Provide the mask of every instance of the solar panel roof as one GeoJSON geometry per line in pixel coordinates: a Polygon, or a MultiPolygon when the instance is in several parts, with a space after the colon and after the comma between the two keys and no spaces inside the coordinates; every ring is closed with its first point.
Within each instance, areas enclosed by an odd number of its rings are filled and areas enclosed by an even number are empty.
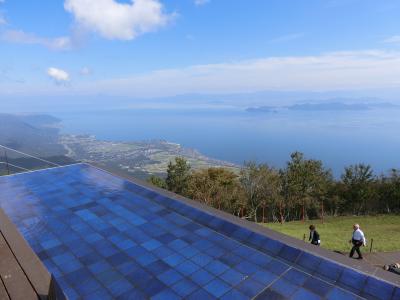
{"type": "Polygon", "coordinates": [[[70,166],[10,176],[0,177],[0,205],[10,218],[48,269],[55,277],[69,299],[75,299],[243,299],[400,299],[400,289],[396,285],[311,252],[288,244],[279,239],[279,234],[272,236],[224,217],[222,213],[186,202],[126,180],[86,164],[78,164],[70,166]]]}

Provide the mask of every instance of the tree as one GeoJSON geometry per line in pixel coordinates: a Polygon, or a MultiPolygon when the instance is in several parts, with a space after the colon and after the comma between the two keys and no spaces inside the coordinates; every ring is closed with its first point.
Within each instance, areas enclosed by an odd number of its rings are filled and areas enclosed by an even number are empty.
{"type": "Polygon", "coordinates": [[[255,211],[259,205],[259,201],[257,193],[258,187],[260,183],[259,177],[257,173],[257,166],[255,162],[245,162],[244,166],[240,173],[240,181],[244,191],[246,197],[247,203],[252,209],[251,213],[256,221],[256,216],[255,211]]]}
{"type": "Polygon", "coordinates": [[[341,213],[345,212],[345,201],[342,196],[343,194],[344,185],[339,181],[333,181],[330,185],[325,198],[325,203],[324,208],[328,213],[329,215],[336,216],[341,213]]]}
{"type": "Polygon", "coordinates": [[[373,183],[375,179],[372,169],[370,165],[360,164],[356,164],[345,168],[344,175],[343,173],[341,177],[343,185],[343,198],[345,199],[346,207],[347,209],[352,211],[353,214],[359,215],[362,213],[368,213],[368,206],[373,199],[375,195],[373,187],[373,183]]]}
{"type": "Polygon", "coordinates": [[[154,175],[151,175],[147,180],[149,183],[157,187],[164,189],[168,188],[167,187],[166,183],[164,179],[154,175]]]}
{"type": "Polygon", "coordinates": [[[240,181],[245,195],[247,199],[247,204],[249,211],[248,217],[253,218],[256,223],[258,221],[259,209],[262,208],[262,217],[263,223],[266,219],[265,209],[270,205],[277,202],[281,189],[281,183],[279,173],[265,164],[258,165],[254,162],[247,162],[242,169],[240,175],[240,181]]]}
{"type": "Polygon", "coordinates": [[[377,188],[379,196],[379,206],[380,212],[389,213],[396,212],[400,212],[400,170],[396,169],[391,169],[389,176],[381,176],[377,188]]]}
{"type": "Polygon", "coordinates": [[[303,154],[299,152],[295,152],[291,154],[291,160],[288,162],[286,167],[281,173],[283,184],[283,192],[286,202],[286,204],[295,209],[293,214],[297,217],[301,216],[301,219],[304,221],[308,214],[308,210],[313,209],[315,214],[319,214],[315,210],[323,204],[324,197],[327,193],[329,186],[332,181],[332,176],[331,171],[324,168],[322,162],[318,160],[309,159],[305,159],[303,154]],[[300,207],[300,215],[298,212],[300,207]]]}
{"type": "Polygon", "coordinates": [[[191,167],[185,159],[180,157],[175,157],[175,163],[171,162],[168,164],[166,183],[167,189],[175,193],[182,195],[186,195],[190,178],[190,173],[191,167]]]}
{"type": "Polygon", "coordinates": [[[324,217],[325,211],[331,215],[345,214],[390,213],[400,213],[400,170],[393,169],[389,174],[376,177],[373,172],[371,166],[362,164],[353,165],[345,168],[340,180],[334,180],[330,170],[325,168],[321,160],[307,159],[301,152],[293,152],[285,168],[278,170],[270,167],[266,164],[257,164],[253,162],[245,162],[239,175],[227,169],[221,168],[211,168],[192,171],[190,166],[185,159],[178,157],[168,165],[167,176],[165,180],[156,176],[152,176],[147,180],[154,185],[191,198],[218,209],[259,222],[278,221],[282,222],[309,218],[324,217]]]}
{"type": "Polygon", "coordinates": [[[282,185],[281,178],[279,172],[265,164],[259,166],[259,170],[261,178],[261,185],[259,193],[261,200],[260,204],[262,211],[262,222],[268,221],[266,210],[269,206],[272,214],[276,208],[278,203],[282,200],[281,194],[282,190],[282,185]]]}
{"type": "Polygon", "coordinates": [[[207,169],[203,169],[193,172],[190,178],[188,190],[188,195],[192,198],[213,207],[238,215],[241,198],[241,188],[236,174],[229,170],[222,168],[209,168],[207,169]]]}

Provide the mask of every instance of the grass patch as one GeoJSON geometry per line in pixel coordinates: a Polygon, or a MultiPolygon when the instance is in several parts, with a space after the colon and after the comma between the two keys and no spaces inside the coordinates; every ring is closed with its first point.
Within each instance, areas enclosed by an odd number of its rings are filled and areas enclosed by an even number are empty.
{"type": "Polygon", "coordinates": [[[348,242],[352,234],[352,225],[357,222],[363,231],[367,239],[367,247],[362,250],[369,252],[371,240],[373,238],[373,252],[377,252],[400,251],[400,215],[380,215],[376,216],[326,217],[322,225],[320,220],[306,221],[304,223],[300,221],[288,222],[282,225],[278,223],[273,223],[261,224],[269,228],[299,239],[303,239],[303,235],[306,234],[306,241],[308,241],[309,231],[308,229],[309,225],[314,224],[321,237],[321,247],[331,250],[335,250],[347,252],[351,247],[348,242]]]}

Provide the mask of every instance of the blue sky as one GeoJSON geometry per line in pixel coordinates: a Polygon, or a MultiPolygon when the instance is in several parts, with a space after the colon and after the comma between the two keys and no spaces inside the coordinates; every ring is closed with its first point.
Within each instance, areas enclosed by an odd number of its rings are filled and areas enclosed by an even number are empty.
{"type": "Polygon", "coordinates": [[[304,1],[282,0],[120,0],[0,0],[0,95],[47,95],[60,94],[81,95],[101,93],[134,97],[153,97],[190,93],[222,93],[253,92],[265,90],[346,90],[400,88],[400,4],[399,0],[312,0],[304,1]]]}

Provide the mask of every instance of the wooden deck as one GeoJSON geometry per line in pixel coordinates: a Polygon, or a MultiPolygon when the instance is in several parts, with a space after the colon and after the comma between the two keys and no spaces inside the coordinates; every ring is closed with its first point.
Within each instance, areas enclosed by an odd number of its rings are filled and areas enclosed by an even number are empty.
{"type": "Polygon", "coordinates": [[[0,272],[2,281],[0,288],[0,299],[38,299],[38,296],[15,256],[4,238],[3,233],[0,236],[0,272]]]}
{"type": "Polygon", "coordinates": [[[52,282],[51,275],[33,251],[25,240],[20,234],[15,226],[9,219],[2,209],[0,209],[0,299],[32,300],[34,299],[47,300],[66,299],[62,292],[53,290],[49,286],[58,287],[56,283],[52,282]]]}

